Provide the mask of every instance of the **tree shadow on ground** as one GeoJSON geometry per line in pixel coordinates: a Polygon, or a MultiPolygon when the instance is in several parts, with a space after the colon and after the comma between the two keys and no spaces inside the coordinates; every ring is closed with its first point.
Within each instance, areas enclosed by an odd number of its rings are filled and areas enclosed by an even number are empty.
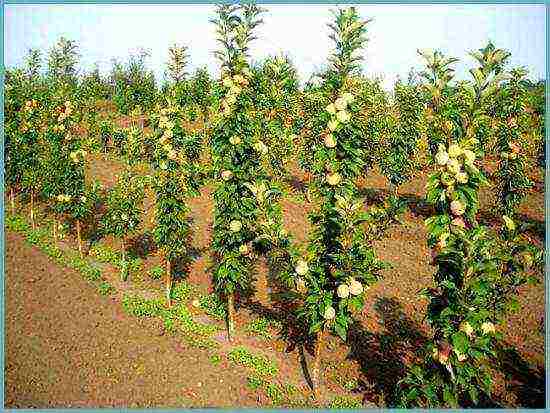
{"type": "Polygon", "coordinates": [[[285,174],[285,176],[279,178],[278,179],[290,187],[294,191],[298,193],[306,193],[308,188],[308,181],[297,176],[293,174],[285,174]]]}
{"type": "MultiPolygon", "coordinates": [[[[366,331],[357,321],[350,327],[348,337],[350,351],[347,358],[358,362],[365,379],[361,380],[354,392],[364,393],[364,400],[380,405],[392,406],[396,404],[395,395],[398,381],[406,375],[408,364],[419,359],[421,350],[429,339],[422,333],[418,324],[406,316],[400,303],[394,298],[381,297],[376,300],[374,307],[379,317],[379,322],[385,331],[381,333],[373,333],[366,331]]],[[[296,296],[286,293],[275,293],[271,296],[274,307],[268,307],[256,301],[250,300],[245,303],[246,308],[259,316],[280,322],[282,326],[279,336],[286,344],[286,353],[298,351],[303,374],[306,381],[312,387],[309,368],[306,358],[306,352],[312,355],[314,346],[313,337],[308,334],[307,326],[296,318],[295,309],[299,302],[296,296]]]]}
{"type": "Polygon", "coordinates": [[[153,235],[151,231],[145,231],[140,233],[133,237],[128,240],[128,245],[127,249],[130,254],[138,258],[145,259],[151,254],[157,251],[157,246],[155,243],[153,235]]]}
{"type": "MultiPolygon", "coordinates": [[[[191,267],[193,261],[197,259],[204,253],[208,250],[208,246],[200,248],[196,248],[193,244],[193,234],[191,231],[186,238],[185,249],[186,253],[182,255],[172,263],[173,276],[175,280],[181,280],[186,279],[189,275],[191,267]]],[[[193,219],[189,218],[188,220],[191,228],[193,228],[193,219]]]]}
{"type": "Polygon", "coordinates": [[[107,211],[106,200],[107,190],[101,191],[97,200],[92,207],[91,212],[82,222],[82,238],[84,241],[86,255],[94,244],[98,243],[105,235],[102,225],[104,215],[107,211]]]}
{"type": "Polygon", "coordinates": [[[349,344],[351,348],[348,358],[358,362],[365,379],[360,381],[356,391],[364,393],[364,399],[379,405],[396,406],[395,396],[398,382],[404,377],[407,371],[407,365],[419,358],[419,352],[424,346],[428,339],[421,331],[420,327],[417,323],[406,316],[401,305],[396,298],[378,297],[375,302],[374,308],[378,316],[378,321],[384,331],[380,333],[373,333],[366,331],[357,321],[351,326],[348,337],[349,344]]]}
{"type": "Polygon", "coordinates": [[[383,189],[380,189],[365,187],[360,189],[359,190],[359,196],[363,198],[367,206],[369,206],[383,202],[386,198],[389,192],[383,189]]]}
{"type": "MultiPolygon", "coordinates": [[[[515,219],[521,232],[537,238],[541,242],[545,242],[545,222],[530,217],[525,214],[517,213],[515,219]]],[[[502,218],[502,214],[495,208],[493,209],[485,209],[478,212],[478,220],[480,224],[493,228],[503,223],[502,218]]]]}
{"type": "Polygon", "coordinates": [[[526,225],[526,231],[536,237],[543,242],[545,241],[545,222],[543,221],[534,219],[524,214],[516,214],[520,221],[526,225]]]}
{"type": "Polygon", "coordinates": [[[498,369],[504,373],[507,384],[507,390],[515,394],[517,398],[517,404],[527,408],[545,408],[545,370],[543,366],[533,366],[529,363],[513,348],[501,345],[497,350],[498,369]]]}
{"type": "Polygon", "coordinates": [[[308,329],[302,320],[298,319],[296,315],[297,299],[292,297],[292,294],[274,293],[272,296],[273,307],[269,307],[257,301],[250,299],[242,305],[256,315],[280,323],[281,328],[278,332],[279,337],[285,344],[285,353],[291,353],[297,350],[304,377],[310,388],[314,388],[311,378],[306,356],[306,352],[313,356],[314,348],[314,342],[312,336],[307,334],[308,329]]]}
{"type": "Polygon", "coordinates": [[[313,387],[306,360],[306,352],[312,355],[314,347],[313,338],[308,333],[308,328],[303,319],[297,318],[297,310],[300,304],[300,296],[296,293],[289,291],[289,287],[284,285],[279,276],[281,269],[280,263],[276,260],[267,259],[268,268],[267,281],[267,286],[269,290],[269,304],[260,302],[256,297],[256,290],[255,283],[252,283],[253,287],[243,295],[241,295],[239,305],[245,308],[255,315],[271,321],[275,321],[280,325],[280,329],[277,333],[280,340],[285,343],[285,353],[291,353],[297,350],[299,356],[305,379],[309,386],[313,387]]]}
{"type": "MultiPolygon", "coordinates": [[[[397,196],[402,200],[406,202],[408,208],[413,215],[423,217],[425,218],[433,215],[433,206],[427,204],[425,198],[411,193],[401,193],[397,196]]],[[[359,191],[359,195],[364,198],[366,206],[371,206],[382,203],[391,196],[390,192],[386,189],[363,188],[359,191]]]]}

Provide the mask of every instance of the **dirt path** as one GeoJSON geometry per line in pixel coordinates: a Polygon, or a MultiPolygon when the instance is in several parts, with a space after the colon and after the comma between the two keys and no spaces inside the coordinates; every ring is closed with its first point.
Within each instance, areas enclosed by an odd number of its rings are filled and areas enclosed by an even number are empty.
{"type": "Polygon", "coordinates": [[[7,408],[98,407],[204,407],[257,406],[256,396],[246,389],[246,373],[228,365],[212,366],[207,353],[189,348],[174,337],[159,336],[158,324],[153,320],[133,318],[123,313],[119,303],[113,303],[113,298],[103,298],[74,271],[54,265],[38,248],[28,246],[20,235],[6,232],[6,289],[5,402],[7,408]]]}

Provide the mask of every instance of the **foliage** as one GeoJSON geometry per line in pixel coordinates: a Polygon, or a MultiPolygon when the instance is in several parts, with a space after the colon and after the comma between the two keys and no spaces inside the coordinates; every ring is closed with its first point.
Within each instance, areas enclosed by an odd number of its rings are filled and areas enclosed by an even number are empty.
{"type": "Polygon", "coordinates": [[[146,69],[145,59],[150,55],[147,51],[142,50],[136,55],[131,55],[125,66],[119,62],[114,61],[110,79],[114,89],[113,101],[118,111],[124,114],[129,114],[132,110],[138,106],[145,110],[151,109],[156,102],[156,84],[153,72],[146,69]]]}
{"type": "Polygon", "coordinates": [[[306,255],[300,258],[295,257],[295,271],[293,275],[297,290],[304,294],[304,304],[299,316],[306,319],[311,334],[330,329],[345,341],[352,318],[352,312],[357,311],[364,305],[363,292],[379,278],[379,270],[384,266],[377,259],[366,238],[363,224],[368,218],[362,210],[355,181],[364,165],[362,134],[357,120],[363,108],[354,96],[349,75],[357,70],[357,53],[364,43],[367,21],[362,21],[354,8],[337,11],[332,37],[338,44],[336,53],[331,59],[334,65],[325,76],[324,82],[317,90],[317,106],[307,108],[312,111],[307,113],[311,127],[306,136],[306,147],[313,153],[310,169],[314,177],[313,188],[317,197],[316,208],[309,216],[313,227],[306,255]]]}
{"type": "Polygon", "coordinates": [[[43,173],[41,166],[44,164],[42,151],[40,149],[40,125],[41,127],[40,110],[37,101],[33,99],[26,102],[24,107],[18,112],[18,129],[13,131],[12,140],[8,145],[8,160],[15,169],[8,169],[8,179],[14,183],[20,183],[23,190],[36,194],[39,192],[43,184],[43,173]]]}
{"type": "Polygon", "coordinates": [[[262,129],[265,135],[264,142],[268,148],[268,152],[264,162],[271,175],[282,178],[287,173],[287,163],[291,160],[301,123],[300,100],[298,85],[297,71],[288,57],[277,56],[267,58],[260,67],[253,69],[252,89],[256,91],[255,101],[257,109],[263,112],[263,120],[262,129]]]}
{"type": "MultiPolygon", "coordinates": [[[[476,216],[479,207],[478,190],[488,182],[476,165],[476,143],[474,127],[477,118],[485,115],[483,111],[487,99],[498,89],[499,57],[507,56],[505,52],[493,49],[490,45],[478,52],[473,53],[481,67],[471,70],[475,83],[470,89],[468,115],[456,136],[459,141],[446,146],[441,144],[434,158],[438,169],[430,176],[427,186],[427,201],[435,206],[436,214],[426,220],[428,244],[433,250],[433,262],[437,267],[434,277],[435,288],[426,288],[421,292],[429,301],[427,319],[433,330],[433,341],[426,346],[424,362],[411,367],[407,376],[399,383],[400,406],[446,407],[474,406],[491,396],[492,376],[489,369],[491,357],[496,357],[496,345],[502,336],[497,327],[521,285],[527,281],[524,271],[526,267],[517,254],[523,248],[511,241],[512,237],[500,237],[477,223],[476,216]]],[[[515,225],[508,217],[504,217],[509,230],[515,225]]]]}
{"type": "Polygon", "coordinates": [[[167,68],[166,75],[170,81],[175,84],[179,84],[184,79],[187,74],[186,67],[188,63],[189,55],[187,51],[188,48],[185,46],[172,45],[169,49],[169,59],[167,63],[167,68]]]}
{"type": "Polygon", "coordinates": [[[36,79],[40,76],[41,62],[41,51],[38,49],[29,49],[27,55],[25,59],[25,73],[31,81],[32,80],[36,79]]]}
{"type": "Polygon", "coordinates": [[[197,105],[200,109],[203,117],[203,121],[207,121],[208,112],[211,102],[211,97],[212,81],[206,67],[201,67],[196,70],[191,80],[191,89],[192,99],[193,103],[197,105]]]}
{"type": "Polygon", "coordinates": [[[521,135],[526,132],[524,118],[530,116],[526,111],[526,92],[521,82],[526,73],[522,68],[511,71],[511,78],[508,84],[501,88],[496,99],[495,112],[497,124],[496,152],[500,155],[498,168],[494,176],[498,198],[497,208],[503,214],[513,219],[517,208],[527,192],[533,185],[527,174],[526,155],[520,141],[521,135]]]}
{"type": "Polygon", "coordinates": [[[141,222],[141,218],[144,196],[144,187],[143,183],[136,175],[129,171],[125,171],[118,179],[114,187],[110,189],[107,196],[106,205],[107,210],[103,218],[102,223],[103,233],[112,235],[118,238],[126,238],[136,232],[141,222]]]}
{"type": "Polygon", "coordinates": [[[451,119],[459,118],[460,114],[453,99],[454,94],[449,83],[454,78],[454,68],[451,66],[459,60],[453,57],[447,58],[439,51],[418,50],[418,54],[425,59],[426,70],[421,72],[420,76],[424,81],[423,86],[428,104],[425,113],[429,150],[433,158],[440,144],[448,144],[447,139],[453,129],[453,123],[451,119]]]}
{"type": "Polygon", "coordinates": [[[77,69],[77,65],[80,57],[77,43],[73,40],[66,39],[65,37],[60,37],[55,45],[51,49],[48,58],[48,75],[56,82],[74,84],[76,81],[77,69]]]}
{"type": "Polygon", "coordinates": [[[124,148],[123,152],[125,153],[127,163],[131,166],[137,164],[143,160],[145,155],[144,149],[145,149],[143,142],[143,131],[136,127],[137,126],[133,126],[126,129],[124,148]]]}
{"type": "Polygon", "coordinates": [[[399,186],[408,180],[415,168],[415,156],[420,133],[420,124],[423,104],[421,94],[419,88],[404,84],[397,82],[394,90],[395,98],[395,110],[389,114],[389,130],[382,141],[381,146],[380,166],[383,174],[387,177],[393,190],[391,195],[396,195],[399,186]]]}
{"type": "Polygon", "coordinates": [[[104,99],[109,99],[112,93],[111,86],[107,78],[101,75],[97,63],[94,68],[94,69],[83,75],[79,88],[79,94],[95,103],[95,100],[104,99]]]}

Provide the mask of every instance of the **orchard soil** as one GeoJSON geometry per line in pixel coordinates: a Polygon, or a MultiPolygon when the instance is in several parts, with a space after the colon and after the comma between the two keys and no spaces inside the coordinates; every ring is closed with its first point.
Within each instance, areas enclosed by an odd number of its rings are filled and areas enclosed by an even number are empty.
{"type": "MultiPolygon", "coordinates": [[[[155,296],[162,296],[162,280],[152,280],[145,272],[160,263],[150,236],[153,216],[153,195],[148,193],[143,232],[130,243],[134,253],[144,259],[144,274],[132,274],[127,282],[120,282],[117,269],[104,264],[104,275],[118,292],[110,297],[102,297],[75,272],[55,265],[39,250],[26,244],[21,235],[6,231],[6,341],[5,398],[7,407],[223,407],[270,406],[270,400],[263,392],[249,389],[246,384],[247,372],[231,364],[223,356],[221,364],[215,365],[210,361],[208,351],[189,347],[177,337],[164,334],[159,320],[135,318],[122,312],[120,301],[124,292],[141,292],[155,296]]],[[[423,320],[427,302],[417,294],[420,289],[430,285],[433,274],[423,221],[430,210],[423,202],[426,172],[420,174],[399,189],[399,194],[408,200],[409,207],[402,224],[393,224],[374,246],[379,257],[394,267],[384,271],[382,281],[368,291],[366,305],[350,332],[350,341],[347,345],[331,337],[323,355],[323,403],[336,396],[350,396],[370,407],[389,405],[397,382],[405,373],[407,365],[418,358],[420,349],[429,336],[429,330],[423,320]]],[[[544,407],[544,278],[539,274],[541,284],[522,288],[519,311],[509,317],[500,365],[495,366],[496,388],[490,406],[544,407]]],[[[266,355],[279,365],[279,377],[294,384],[307,396],[309,390],[303,365],[311,362],[311,348],[307,342],[301,352],[294,321],[288,316],[290,303],[282,297],[266,262],[260,260],[254,293],[242,298],[237,315],[238,334],[234,345],[243,344],[253,352],[266,355]],[[265,340],[246,333],[244,326],[260,316],[291,326],[287,335],[271,330],[273,339],[265,340]]],[[[204,293],[212,291],[208,266],[213,207],[211,187],[207,185],[191,203],[193,226],[193,261],[184,279],[204,293]]],[[[295,176],[288,186],[290,194],[282,202],[285,226],[298,242],[306,241],[308,228],[307,213],[313,208],[302,195],[298,184],[306,178],[295,169],[295,176]]],[[[541,175],[536,175],[537,186],[519,208],[522,219],[535,224],[531,234],[534,243],[544,246],[544,184],[541,175]]],[[[123,162],[110,155],[93,155],[88,175],[110,188],[125,167],[123,162]]],[[[367,206],[380,202],[387,196],[387,180],[375,171],[361,182],[367,206]]],[[[481,221],[490,225],[499,225],[499,218],[492,213],[494,198],[488,189],[481,193],[482,206],[481,221]]],[[[216,337],[222,355],[232,348],[222,333],[216,337]]],[[[114,249],[119,249],[119,241],[109,238],[101,241],[114,249]]],[[[202,312],[190,305],[190,309],[200,320],[208,320],[202,312]]],[[[87,234],[94,234],[94,228],[89,226],[87,234]]]]}

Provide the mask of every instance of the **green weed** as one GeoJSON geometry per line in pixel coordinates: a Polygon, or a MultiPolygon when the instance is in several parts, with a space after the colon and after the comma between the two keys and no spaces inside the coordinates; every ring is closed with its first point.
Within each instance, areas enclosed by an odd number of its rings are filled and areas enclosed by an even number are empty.
{"type": "Polygon", "coordinates": [[[160,300],[149,300],[136,296],[124,295],[122,302],[122,306],[124,311],[129,314],[139,317],[149,317],[160,316],[162,312],[167,310],[164,308],[165,304],[160,300]]]}
{"type": "Polygon", "coordinates": [[[171,294],[171,298],[177,301],[181,302],[189,300],[191,296],[195,289],[188,283],[183,281],[175,285],[172,289],[171,294]]]}
{"type": "Polygon", "coordinates": [[[208,295],[204,295],[200,297],[199,302],[200,308],[204,310],[208,315],[217,320],[224,320],[226,317],[226,312],[225,303],[215,294],[210,294],[208,295]]]}
{"type": "Polygon", "coordinates": [[[248,376],[247,379],[247,386],[250,390],[255,391],[260,388],[265,384],[264,380],[254,375],[252,376],[248,376]]]}
{"type": "Polygon", "coordinates": [[[30,228],[25,219],[21,215],[17,214],[7,214],[5,217],[5,224],[6,228],[12,231],[19,232],[26,232],[30,228]]]}
{"type": "Polygon", "coordinates": [[[264,339],[269,340],[273,338],[272,334],[270,333],[269,328],[274,328],[279,329],[282,327],[280,322],[275,321],[267,319],[261,316],[260,318],[253,320],[245,326],[245,330],[247,333],[259,336],[264,339]]]}
{"type": "Polygon", "coordinates": [[[139,317],[160,317],[164,324],[165,329],[172,334],[178,331],[182,332],[185,340],[188,344],[194,347],[204,349],[212,349],[217,348],[217,343],[209,337],[218,330],[218,326],[204,324],[195,322],[190,312],[183,303],[175,305],[171,308],[166,308],[164,300],[149,300],[136,296],[124,295],[122,302],[123,308],[126,313],[139,317]]]}
{"type": "Polygon", "coordinates": [[[328,407],[335,409],[355,409],[362,408],[362,404],[361,401],[355,398],[347,396],[337,396],[331,400],[328,407]]]}
{"type": "Polygon", "coordinates": [[[162,277],[165,273],[165,269],[159,266],[156,266],[151,269],[150,269],[148,273],[150,277],[151,278],[157,280],[162,278],[162,277]]]}
{"type": "Polygon", "coordinates": [[[210,362],[215,366],[219,365],[221,363],[222,359],[220,355],[216,354],[215,354],[210,357],[210,362]]]}
{"type": "Polygon", "coordinates": [[[107,264],[111,264],[117,267],[120,266],[121,254],[115,251],[104,245],[97,243],[90,250],[89,255],[93,256],[99,262],[107,264]]]}
{"type": "Polygon", "coordinates": [[[103,281],[99,284],[98,289],[99,293],[103,296],[107,296],[112,294],[115,292],[115,288],[112,285],[105,281],[103,281]]]}
{"type": "Polygon", "coordinates": [[[278,374],[278,368],[275,362],[263,356],[252,354],[249,350],[242,346],[237,346],[229,352],[228,359],[232,362],[250,369],[260,377],[265,378],[270,378],[278,374]]]}

